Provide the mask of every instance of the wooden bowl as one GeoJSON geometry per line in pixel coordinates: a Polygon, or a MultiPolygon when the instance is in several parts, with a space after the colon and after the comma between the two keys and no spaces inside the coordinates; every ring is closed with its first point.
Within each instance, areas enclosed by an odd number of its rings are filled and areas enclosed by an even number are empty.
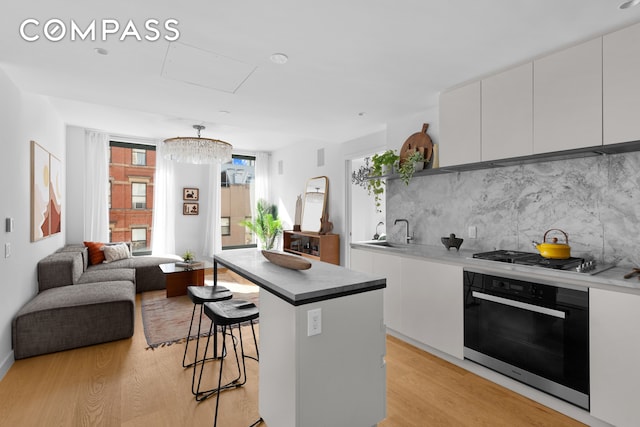
{"type": "Polygon", "coordinates": [[[312,265],[311,262],[300,256],[296,255],[288,254],[280,251],[270,250],[262,250],[262,255],[270,262],[279,266],[290,269],[297,270],[305,270],[311,268],[312,265]]]}

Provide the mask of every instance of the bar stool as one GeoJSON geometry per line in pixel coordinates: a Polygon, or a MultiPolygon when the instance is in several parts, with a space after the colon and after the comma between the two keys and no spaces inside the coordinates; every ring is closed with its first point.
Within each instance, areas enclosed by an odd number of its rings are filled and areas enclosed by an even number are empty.
{"type": "MultiPolygon", "coordinates": [[[[206,302],[211,302],[227,300],[231,299],[233,295],[226,287],[220,286],[187,286],[187,293],[193,304],[192,316],[186,341],[182,364],[183,368],[194,367],[194,371],[192,377],[192,394],[197,394],[194,388],[195,378],[195,365],[199,363],[203,363],[208,360],[212,360],[216,358],[214,352],[214,357],[206,358],[206,350],[202,360],[198,360],[199,348],[199,340],[201,332],[201,328],[203,313],[203,304],[206,302]],[[189,343],[192,339],[196,339],[196,345],[194,362],[187,364],[186,359],[189,343]],[[200,312],[197,334],[194,338],[191,334],[197,306],[200,306],[200,312]]],[[[217,349],[217,335],[214,338],[214,345],[217,349]]]]}
{"type": "MultiPolygon", "coordinates": [[[[230,336],[232,340],[238,373],[237,377],[226,384],[222,386],[222,381],[223,367],[225,358],[220,358],[218,385],[216,388],[201,392],[196,396],[196,400],[200,401],[209,397],[213,394],[217,394],[216,399],[216,405],[214,423],[214,427],[217,425],[217,420],[220,392],[226,389],[235,388],[242,386],[246,383],[246,371],[245,358],[259,360],[259,351],[253,321],[259,317],[259,311],[255,304],[244,300],[234,299],[225,301],[204,303],[204,312],[212,321],[210,332],[205,347],[205,355],[207,351],[211,334],[211,329],[220,326],[223,339],[222,348],[223,354],[226,354],[226,335],[230,336]],[[250,322],[254,343],[256,350],[256,358],[245,354],[243,341],[241,323],[250,322]],[[237,341],[233,331],[235,324],[238,328],[241,353],[239,358],[237,348],[237,341]],[[243,363],[241,368],[240,359],[243,363]]],[[[203,367],[200,372],[200,377],[198,383],[198,389],[199,389],[202,377],[203,367]]]]}

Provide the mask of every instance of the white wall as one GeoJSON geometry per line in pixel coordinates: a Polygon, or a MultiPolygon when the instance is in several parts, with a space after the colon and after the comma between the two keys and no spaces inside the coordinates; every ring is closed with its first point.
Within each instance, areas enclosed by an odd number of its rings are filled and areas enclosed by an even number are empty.
{"type": "Polygon", "coordinates": [[[271,158],[271,202],[277,205],[279,210],[279,216],[282,220],[284,230],[292,230],[297,196],[303,194],[307,181],[311,178],[319,176],[327,176],[329,181],[329,219],[334,225],[333,232],[341,234],[341,243],[343,238],[344,228],[344,160],[340,152],[340,148],[337,144],[319,143],[315,141],[304,144],[299,144],[274,152],[271,158]],[[318,149],[324,149],[324,166],[318,166],[317,157],[318,149]],[[282,161],[282,174],[279,166],[282,161]]]}
{"type": "Polygon", "coordinates": [[[208,181],[209,173],[209,165],[195,165],[179,163],[175,163],[175,189],[176,199],[175,226],[176,234],[175,238],[176,246],[176,254],[181,255],[187,250],[194,252],[197,259],[201,259],[204,248],[204,242],[206,230],[206,220],[208,213],[207,209],[209,205],[212,194],[212,187],[208,181]],[[194,187],[199,189],[199,215],[183,215],[182,211],[183,205],[182,195],[184,187],[194,187]]]}
{"type": "Polygon", "coordinates": [[[345,254],[351,239],[347,234],[347,191],[354,191],[356,195],[352,209],[353,220],[359,222],[359,226],[357,236],[374,234],[376,225],[381,218],[376,215],[374,204],[370,202],[374,196],[363,195],[370,198],[365,205],[357,201],[363,201],[362,188],[352,187],[346,161],[360,158],[373,152],[389,148],[399,151],[403,144],[410,135],[421,131],[423,123],[430,123],[428,133],[436,141],[438,117],[438,109],[434,108],[420,112],[400,120],[389,123],[386,130],[341,143],[310,141],[306,144],[297,144],[274,152],[271,158],[272,182],[272,201],[278,204],[280,215],[283,220],[285,229],[292,229],[297,194],[302,194],[307,180],[313,177],[324,175],[329,178],[329,219],[334,225],[333,233],[340,234],[341,246],[341,264],[345,265],[345,254]],[[325,149],[325,166],[317,166],[317,149],[325,149]],[[279,162],[282,162],[282,174],[279,173],[279,162]]]}
{"type": "Polygon", "coordinates": [[[64,125],[46,98],[22,92],[11,81],[1,69],[0,72],[0,144],[3,153],[0,157],[0,233],[3,239],[0,248],[0,343],[0,378],[4,375],[13,362],[11,331],[11,323],[18,310],[37,293],[36,266],[38,261],[64,244],[66,229],[68,208],[66,203],[67,194],[63,194],[62,232],[37,242],[30,243],[30,141],[34,140],[61,160],[63,167],[63,177],[67,164],[65,153],[65,130],[64,125]],[[5,232],[5,220],[8,217],[14,218],[15,227],[12,233],[5,232]],[[11,245],[11,255],[8,259],[4,257],[4,246],[7,242],[11,245]]]}

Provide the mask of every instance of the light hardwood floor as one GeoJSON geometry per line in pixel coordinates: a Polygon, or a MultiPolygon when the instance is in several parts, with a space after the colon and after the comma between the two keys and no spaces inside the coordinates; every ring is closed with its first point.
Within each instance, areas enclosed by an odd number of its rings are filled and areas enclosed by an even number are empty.
{"type": "MultiPolygon", "coordinates": [[[[190,392],[191,370],[181,368],[184,346],[180,344],[147,351],[141,317],[139,295],[137,299],[135,335],[130,339],[16,361],[0,384],[0,426],[212,426],[214,399],[196,403],[190,392]]],[[[387,419],[380,423],[379,427],[446,426],[578,426],[582,424],[392,337],[387,338],[387,419]]],[[[218,425],[225,427],[246,427],[258,417],[257,395],[258,365],[247,359],[249,380],[245,387],[225,392],[221,396],[221,405],[218,425]]],[[[253,349],[250,333],[244,333],[245,341],[253,349]]],[[[207,368],[213,380],[214,361],[207,368]]],[[[235,280],[225,275],[224,280],[235,280]]]]}

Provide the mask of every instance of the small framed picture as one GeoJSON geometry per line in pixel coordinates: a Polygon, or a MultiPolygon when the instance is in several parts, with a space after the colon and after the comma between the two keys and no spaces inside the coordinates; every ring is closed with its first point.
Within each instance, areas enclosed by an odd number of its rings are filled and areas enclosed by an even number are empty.
{"type": "Polygon", "coordinates": [[[199,213],[199,204],[197,203],[183,203],[183,215],[198,215],[199,213]]]}
{"type": "Polygon", "coordinates": [[[198,201],[199,199],[199,189],[197,188],[183,188],[183,200],[188,201],[198,201]]]}

